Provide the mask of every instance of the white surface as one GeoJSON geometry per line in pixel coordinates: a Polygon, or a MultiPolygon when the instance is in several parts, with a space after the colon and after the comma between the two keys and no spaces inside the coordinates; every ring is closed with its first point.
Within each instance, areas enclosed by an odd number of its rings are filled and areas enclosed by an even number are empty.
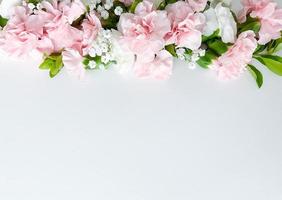
{"type": "Polygon", "coordinates": [[[212,72],[199,69],[191,71],[182,63],[176,62],[173,76],[166,82],[140,80],[121,77],[113,71],[107,72],[92,72],[84,82],[72,80],[64,73],[51,81],[46,72],[37,70],[36,64],[29,62],[18,62],[1,59],[0,72],[0,200],[172,200],[282,200],[282,78],[274,75],[260,67],[265,75],[265,83],[262,89],[258,90],[251,76],[247,73],[239,80],[226,83],[218,82],[212,72]]]}

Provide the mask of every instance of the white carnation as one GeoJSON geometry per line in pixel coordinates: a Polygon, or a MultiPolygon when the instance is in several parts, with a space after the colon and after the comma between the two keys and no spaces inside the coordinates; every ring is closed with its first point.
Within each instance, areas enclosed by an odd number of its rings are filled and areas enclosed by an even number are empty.
{"type": "Polygon", "coordinates": [[[219,29],[218,19],[217,18],[216,13],[214,8],[210,8],[203,13],[205,15],[206,19],[206,27],[205,25],[203,33],[205,36],[209,36],[212,35],[215,31],[219,29]]]}
{"type": "Polygon", "coordinates": [[[219,29],[219,33],[221,37],[223,42],[228,43],[234,43],[236,39],[237,29],[237,25],[233,16],[230,9],[229,8],[222,5],[222,3],[220,3],[214,8],[210,8],[203,13],[206,17],[206,26],[204,29],[204,36],[208,36],[215,32],[215,31],[219,29]]]}
{"type": "Polygon", "coordinates": [[[234,43],[236,39],[237,31],[237,25],[233,16],[229,8],[222,5],[222,3],[220,3],[216,6],[215,10],[217,17],[219,25],[220,35],[224,43],[234,43]]]}
{"type": "Polygon", "coordinates": [[[118,31],[112,30],[112,54],[113,60],[117,61],[116,62],[116,66],[120,73],[125,74],[123,73],[128,73],[133,67],[135,60],[135,55],[130,51],[124,47],[122,47],[119,41],[121,35],[118,31]]]}
{"type": "Polygon", "coordinates": [[[0,0],[0,14],[2,17],[9,18],[11,16],[12,12],[12,8],[18,5],[21,5],[22,1],[23,0],[0,0]]]}

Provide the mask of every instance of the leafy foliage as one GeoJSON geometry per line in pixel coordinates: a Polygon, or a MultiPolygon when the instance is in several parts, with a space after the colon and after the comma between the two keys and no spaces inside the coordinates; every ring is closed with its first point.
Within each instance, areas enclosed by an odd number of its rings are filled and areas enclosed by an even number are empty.
{"type": "Polygon", "coordinates": [[[258,87],[261,88],[263,84],[263,76],[261,72],[255,67],[254,66],[249,64],[247,67],[248,70],[251,74],[255,80],[257,84],[258,87]]]}
{"type": "Polygon", "coordinates": [[[56,76],[61,70],[63,67],[62,55],[60,54],[51,54],[51,55],[46,57],[44,61],[43,61],[39,67],[40,69],[45,70],[49,70],[49,76],[52,78],[56,76]]]}
{"type": "Polygon", "coordinates": [[[274,73],[280,76],[282,76],[282,57],[274,55],[261,55],[253,57],[258,60],[258,61],[264,65],[270,70],[274,73]]]}
{"type": "Polygon", "coordinates": [[[0,27],[3,27],[1,28],[5,27],[8,21],[9,20],[5,18],[0,15],[0,27]]]}

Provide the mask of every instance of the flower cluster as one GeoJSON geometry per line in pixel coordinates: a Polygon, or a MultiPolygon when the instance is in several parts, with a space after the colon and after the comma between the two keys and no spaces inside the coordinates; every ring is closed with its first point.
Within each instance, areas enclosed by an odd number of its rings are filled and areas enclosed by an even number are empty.
{"type": "Polygon", "coordinates": [[[104,70],[114,66],[121,73],[134,73],[137,77],[163,79],[168,79],[173,72],[173,58],[177,58],[187,63],[189,69],[194,69],[198,66],[207,69],[213,70],[220,80],[229,80],[239,78],[246,70],[252,74],[260,88],[263,82],[263,77],[260,71],[251,64],[253,58],[260,62],[277,75],[282,76],[282,58],[275,54],[282,49],[282,9],[279,9],[278,4],[270,0],[242,0],[243,9],[236,15],[230,8],[231,0],[2,0],[0,7],[0,48],[9,54],[15,56],[28,56],[34,52],[40,53],[44,59],[39,69],[48,70],[51,77],[55,77],[64,66],[70,74],[82,79],[88,70],[104,70]]]}

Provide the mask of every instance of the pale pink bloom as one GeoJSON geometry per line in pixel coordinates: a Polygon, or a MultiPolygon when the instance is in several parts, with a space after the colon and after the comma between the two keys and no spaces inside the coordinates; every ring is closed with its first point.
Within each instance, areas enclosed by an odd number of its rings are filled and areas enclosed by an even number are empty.
{"type": "Polygon", "coordinates": [[[44,31],[43,27],[45,22],[45,19],[39,16],[35,15],[30,15],[28,8],[23,6],[18,6],[13,9],[13,14],[9,20],[2,33],[0,39],[0,45],[3,50],[10,54],[18,56],[25,56],[35,50],[40,46],[47,45],[51,44],[49,40],[44,37],[44,31]]]}
{"type": "Polygon", "coordinates": [[[83,64],[83,57],[80,53],[79,51],[72,49],[65,49],[62,53],[64,67],[65,67],[69,74],[78,78],[81,79],[84,77],[85,73],[85,68],[83,64]]]}
{"type": "Polygon", "coordinates": [[[118,0],[123,3],[127,6],[131,5],[132,4],[134,0],[118,0]]]}
{"type": "Polygon", "coordinates": [[[144,2],[139,3],[136,9],[136,14],[126,13],[121,15],[120,20],[118,24],[118,29],[122,35],[121,39],[123,44],[127,46],[133,53],[143,57],[144,60],[149,60],[159,51],[164,48],[165,44],[164,36],[169,32],[170,28],[170,23],[167,17],[166,11],[159,11],[153,10],[153,3],[146,1],[142,1],[144,2]]]}
{"type": "Polygon", "coordinates": [[[157,10],[154,7],[153,2],[149,0],[147,0],[143,1],[144,2],[138,4],[135,9],[135,14],[140,16],[149,14],[155,10],[157,10]]]}
{"type": "Polygon", "coordinates": [[[159,52],[153,60],[149,62],[143,62],[142,58],[141,60],[137,59],[134,70],[135,74],[139,77],[144,78],[148,77],[152,77],[156,79],[165,80],[169,78],[172,73],[173,63],[173,58],[171,54],[167,51],[163,50],[159,52]]]}
{"type": "Polygon", "coordinates": [[[200,12],[204,10],[206,8],[207,4],[207,0],[186,0],[187,4],[188,2],[189,4],[194,11],[196,12],[200,12]]]}
{"type": "Polygon", "coordinates": [[[189,4],[183,1],[179,1],[175,3],[168,5],[166,9],[168,14],[168,17],[171,23],[171,31],[166,34],[165,38],[167,44],[175,44],[179,47],[185,47],[194,50],[198,49],[201,45],[202,39],[202,34],[205,23],[205,16],[201,13],[195,13],[189,4]]]}
{"type": "Polygon", "coordinates": [[[40,13],[47,15],[49,19],[57,19],[54,21],[58,21],[60,17],[61,18],[64,18],[64,21],[66,21],[70,24],[77,19],[86,12],[86,8],[84,4],[79,0],[66,0],[62,1],[56,0],[52,0],[51,3],[47,1],[42,1],[41,3],[42,7],[47,11],[44,13],[40,13]]]}
{"type": "Polygon", "coordinates": [[[100,21],[96,15],[94,14],[96,13],[91,13],[88,15],[87,16],[86,20],[85,18],[82,24],[83,38],[83,55],[87,55],[92,42],[97,38],[98,33],[101,29],[102,27],[100,21]]]}
{"type": "Polygon", "coordinates": [[[263,45],[269,42],[273,39],[277,39],[281,37],[282,25],[282,9],[279,9],[277,3],[273,2],[270,0],[242,0],[242,2],[244,6],[243,10],[239,13],[239,21],[242,23],[246,21],[246,15],[251,14],[249,15],[253,18],[257,18],[260,20],[261,24],[261,28],[259,32],[259,37],[260,37],[258,42],[263,45]]]}
{"type": "Polygon", "coordinates": [[[242,33],[241,33],[238,38],[234,45],[224,54],[220,57],[213,63],[211,68],[215,70],[220,80],[229,80],[238,78],[246,69],[247,64],[251,62],[253,54],[257,47],[257,41],[255,38],[255,33],[252,31],[247,31],[242,33]]]}
{"type": "Polygon", "coordinates": [[[59,5],[64,14],[67,18],[69,23],[71,24],[72,23],[77,19],[83,14],[86,12],[86,8],[84,4],[83,4],[81,0],[63,0],[59,5]]]}
{"type": "Polygon", "coordinates": [[[46,22],[44,26],[45,35],[51,40],[53,45],[53,49],[49,50],[50,49],[42,49],[43,52],[59,52],[65,48],[74,48],[78,50],[81,49],[82,42],[83,38],[83,33],[79,30],[73,27],[72,27],[70,23],[84,13],[83,5],[80,1],[76,1],[70,2],[70,0],[61,2],[54,0],[52,4],[46,1],[43,1],[42,4],[43,9],[38,12],[38,16],[46,19],[46,22]],[[70,13],[73,9],[77,10],[72,13],[70,13]]]}

